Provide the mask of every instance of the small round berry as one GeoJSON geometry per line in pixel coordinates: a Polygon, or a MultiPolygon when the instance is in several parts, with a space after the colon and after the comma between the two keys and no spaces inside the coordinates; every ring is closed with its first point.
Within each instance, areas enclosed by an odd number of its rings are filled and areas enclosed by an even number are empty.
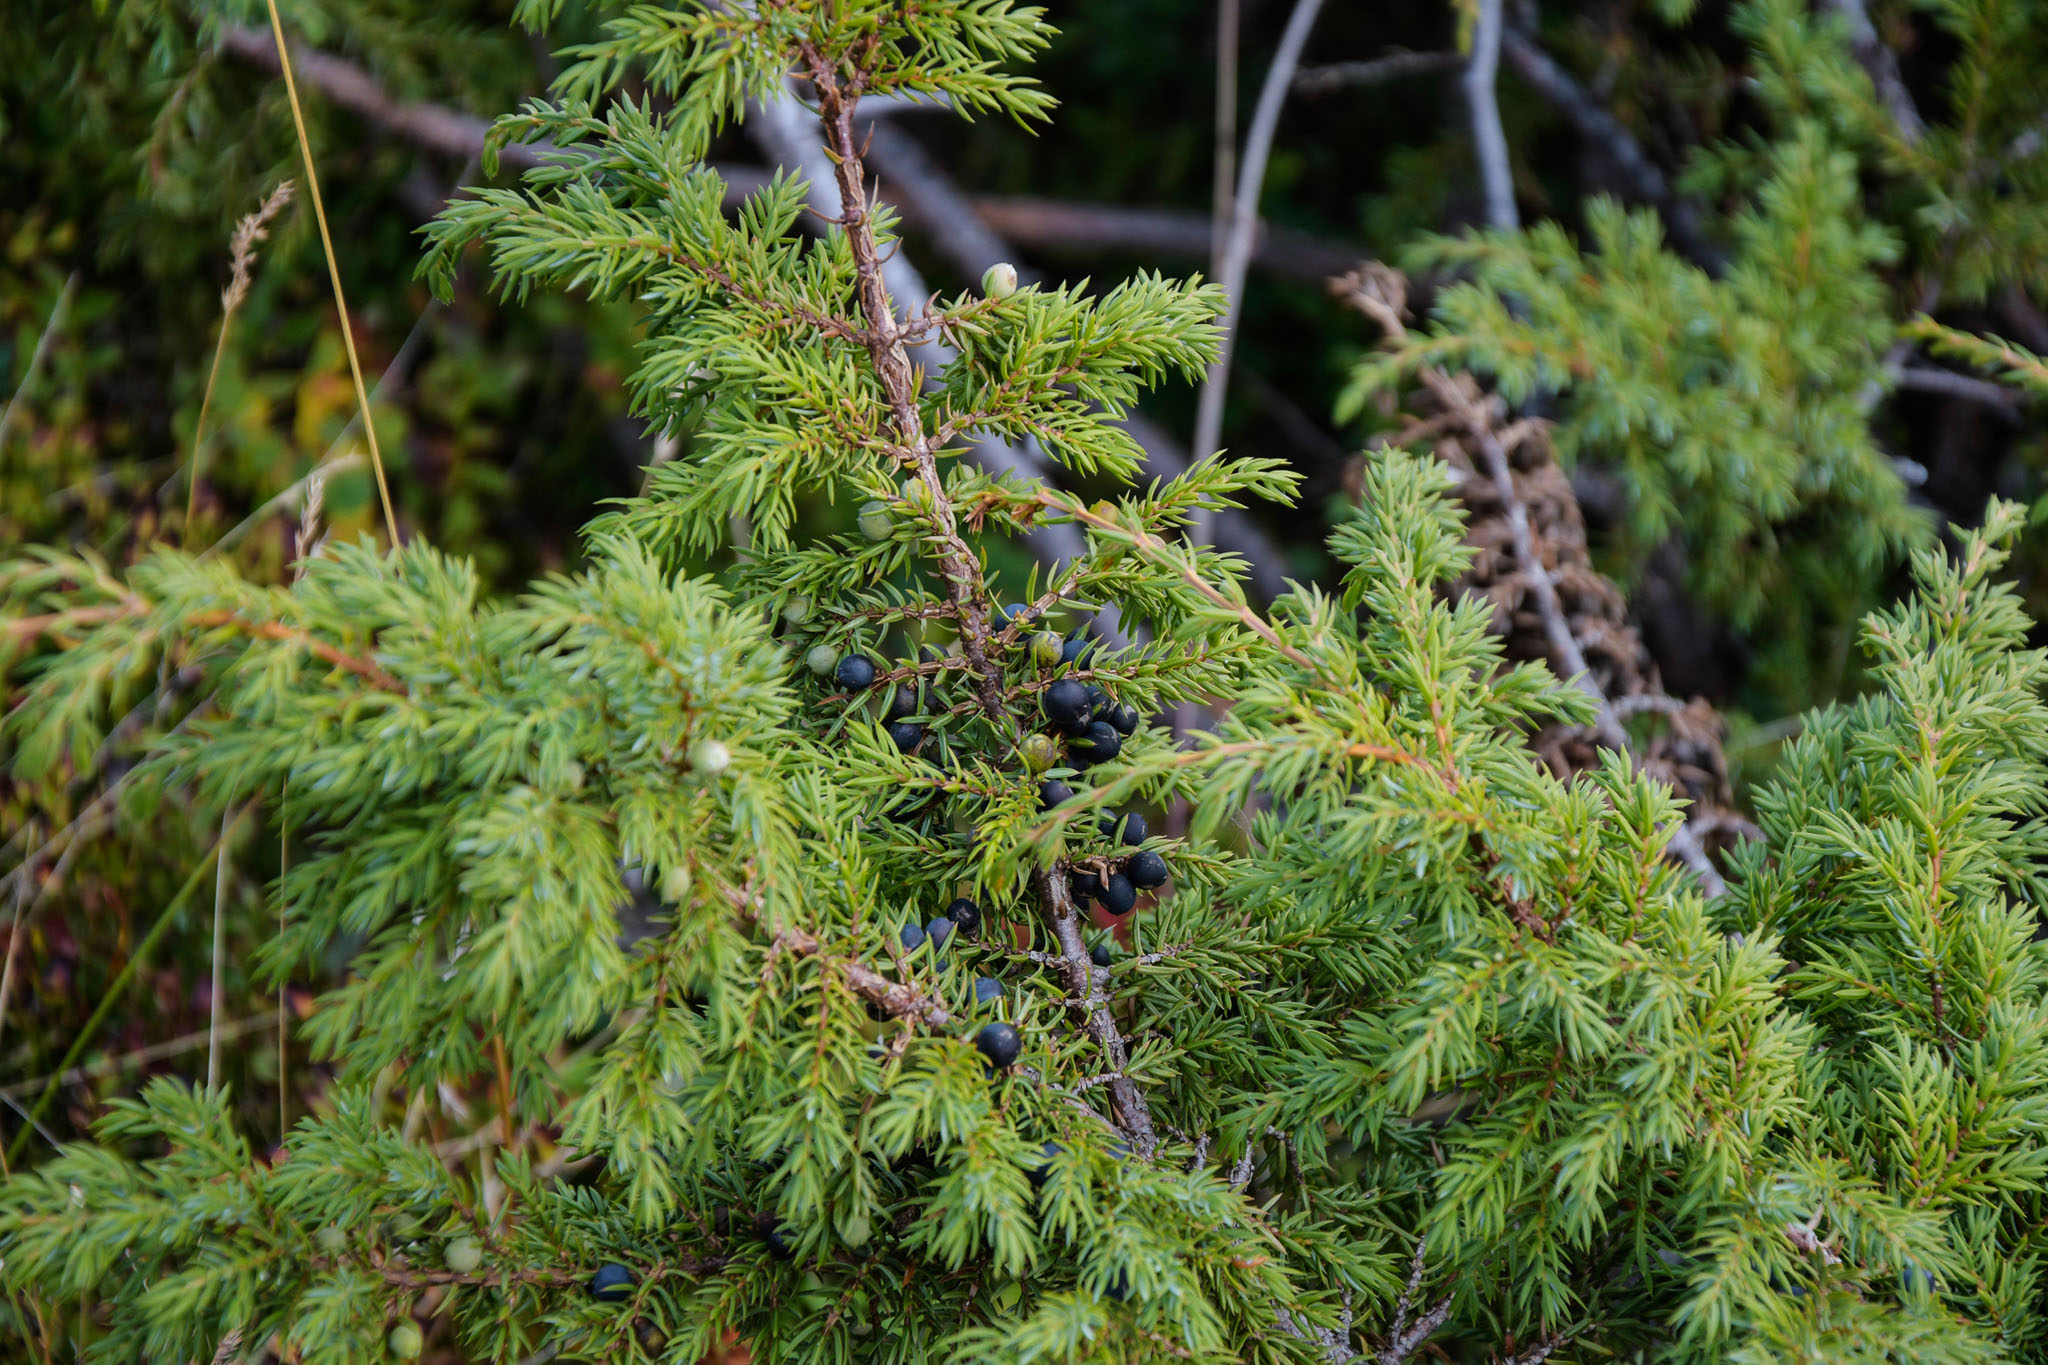
{"type": "Polygon", "coordinates": [[[395,1324],[387,1335],[387,1347],[394,1357],[404,1360],[418,1359],[423,1347],[423,1334],[415,1323],[408,1319],[395,1324]]]}
{"type": "Polygon", "coordinates": [[[605,1263],[599,1267],[587,1283],[588,1291],[592,1297],[605,1302],[618,1302],[628,1298],[636,1281],[634,1275],[624,1266],[617,1263],[605,1263]]]}
{"type": "Polygon", "coordinates": [[[1024,737],[1019,746],[1019,757],[1028,771],[1041,772],[1051,767],[1059,760],[1060,752],[1057,743],[1046,735],[1033,733],[1024,737]]]}
{"type": "Polygon", "coordinates": [[[842,1243],[849,1248],[857,1249],[867,1244],[871,1236],[872,1227],[869,1215],[864,1212],[854,1211],[841,1215],[836,1224],[842,1243]]]}
{"type": "Polygon", "coordinates": [[[847,691],[863,691],[874,684],[878,670],[874,661],[861,654],[849,654],[838,662],[834,674],[836,682],[847,691]]]}
{"type": "Polygon", "coordinates": [[[923,928],[923,932],[932,943],[935,954],[942,949],[956,927],[952,920],[942,915],[927,922],[923,928]]]}
{"type": "Polygon", "coordinates": [[[892,534],[893,524],[887,503],[879,500],[870,500],[860,508],[858,518],[859,529],[867,539],[877,542],[888,540],[892,534]]]}
{"type": "Polygon", "coordinates": [[[998,1021],[986,1025],[975,1035],[975,1045],[991,1065],[997,1068],[1005,1068],[1012,1064],[1020,1054],[1022,1046],[1021,1038],[1016,1029],[1008,1023],[998,1021]]]}
{"type": "Polygon", "coordinates": [[[1041,782],[1038,789],[1040,807],[1042,811],[1051,809],[1072,798],[1074,794],[1073,789],[1065,783],[1051,778],[1041,782]]]}
{"type": "Polygon", "coordinates": [[[992,977],[980,976],[975,979],[974,990],[974,1000],[977,1005],[987,1004],[1002,998],[1004,993],[1001,983],[992,977]]]}
{"type": "Polygon", "coordinates": [[[901,752],[908,753],[915,749],[925,737],[925,726],[905,719],[889,723],[888,732],[891,740],[901,752]]]}
{"type": "Polygon", "coordinates": [[[1070,876],[1070,885],[1074,898],[1078,901],[1084,903],[1089,899],[1100,895],[1102,891],[1102,882],[1098,874],[1088,871],[1075,871],[1070,876]]]}
{"type": "Polygon", "coordinates": [[[798,595],[790,598],[784,605],[781,612],[782,619],[791,626],[801,625],[810,618],[814,605],[808,596],[798,595]]]}
{"type": "Polygon", "coordinates": [[[913,477],[904,480],[899,487],[899,493],[903,500],[915,507],[921,508],[931,505],[931,491],[921,478],[913,477]]]}
{"type": "Polygon", "coordinates": [[[767,1247],[773,1257],[779,1260],[789,1260],[793,1255],[793,1250],[782,1235],[782,1224],[772,1214],[764,1212],[754,1216],[754,1230],[767,1247]]]}
{"type": "Polygon", "coordinates": [[[1095,966],[1103,968],[1109,967],[1113,960],[1113,949],[1107,939],[1095,943],[1090,952],[1090,958],[1095,966]]]}
{"type": "Polygon", "coordinates": [[[703,740],[692,745],[687,756],[693,771],[702,776],[711,777],[720,774],[730,766],[732,755],[727,746],[717,740],[703,740]]]}
{"type": "Polygon", "coordinates": [[[1062,650],[1062,661],[1084,667],[1090,663],[1096,647],[1096,642],[1088,636],[1085,626],[1065,639],[1062,650]]]}
{"type": "Polygon", "coordinates": [[[1170,874],[1166,863],[1158,853],[1147,850],[1142,850],[1125,861],[1124,874],[1135,888],[1142,890],[1152,890],[1163,885],[1169,880],[1170,874]]]}
{"type": "Polygon", "coordinates": [[[1069,739],[1069,754],[1087,765],[1111,761],[1119,755],[1121,748],[1121,738],[1105,721],[1092,721],[1081,735],[1069,739]]]}
{"type": "Polygon", "coordinates": [[[985,297],[1001,301],[1014,295],[1018,287],[1018,276],[1015,266],[1007,262],[998,262],[988,267],[982,278],[982,287],[985,297]]]}
{"type": "Polygon", "coordinates": [[[971,934],[978,929],[982,916],[980,908],[973,900],[963,897],[955,900],[946,907],[945,915],[947,919],[964,933],[971,934]]]}
{"type": "Polygon", "coordinates": [[[339,1254],[346,1249],[348,1242],[347,1234],[340,1226],[329,1224],[318,1229],[314,1236],[315,1243],[321,1251],[329,1255],[339,1254]]]}
{"type": "Polygon", "coordinates": [[[481,1245],[475,1238],[468,1236],[459,1236],[450,1240],[443,1249],[443,1260],[448,1269],[459,1274],[474,1273],[482,1264],[483,1254],[481,1245]]]}
{"type": "Polygon", "coordinates": [[[1030,609],[1027,603],[1013,602],[1003,606],[994,613],[995,625],[1000,629],[1021,623],[1030,609]]]}
{"type": "Polygon", "coordinates": [[[1100,717],[1106,721],[1122,736],[1128,738],[1137,730],[1141,722],[1141,717],[1135,708],[1127,704],[1115,703],[1106,708],[1100,717]]]}
{"type": "Polygon", "coordinates": [[[1136,889],[1129,877],[1122,873],[1114,873],[1104,880],[1099,898],[1105,910],[1112,915],[1123,915],[1129,913],[1136,905],[1136,889]]]}
{"type": "Polygon", "coordinates": [[[1088,723],[1088,710],[1085,686],[1074,679],[1062,678],[1049,685],[1041,696],[1041,708],[1046,718],[1059,727],[1067,729],[1088,723]]]}
{"type": "Polygon", "coordinates": [[[1104,835],[1114,839],[1120,837],[1122,843],[1131,846],[1141,845],[1149,835],[1149,824],[1142,813],[1133,811],[1120,816],[1105,816],[1099,824],[1104,835]]]}
{"type": "Polygon", "coordinates": [[[1056,1142],[1048,1141],[1043,1143],[1038,1154],[1040,1159],[1026,1168],[1027,1179],[1035,1190],[1042,1189],[1052,1172],[1052,1164],[1063,1152],[1063,1148],[1056,1142]]]}
{"type": "Polygon", "coordinates": [[[926,935],[922,927],[913,922],[904,925],[899,932],[899,940],[906,953],[914,952],[924,944],[926,935]]]}
{"type": "Polygon", "coordinates": [[[1105,1297],[1120,1303],[1128,1299],[1130,1292],[1129,1278],[1126,1272],[1119,1270],[1104,1289],[1105,1297]]]}
{"type": "Polygon", "coordinates": [[[1031,657],[1034,664],[1041,668],[1049,668],[1059,664],[1062,644],[1058,635],[1050,631],[1042,631],[1032,636],[1031,647],[1031,657]]]}
{"type": "Polygon", "coordinates": [[[908,684],[899,683],[892,692],[887,711],[887,719],[894,721],[904,719],[918,713],[920,709],[918,689],[908,684]]]}
{"type": "Polygon", "coordinates": [[[805,655],[805,664],[812,673],[819,676],[831,674],[835,669],[839,661],[839,653],[833,646],[821,643],[811,648],[805,655]]]}
{"type": "Polygon", "coordinates": [[[1087,702],[1090,715],[1097,718],[1102,718],[1104,712],[1111,703],[1107,693],[1101,686],[1091,684],[1086,687],[1087,702]]]}
{"type": "Polygon", "coordinates": [[[692,887],[692,874],[687,864],[679,863],[665,870],[661,887],[661,895],[664,902],[671,905],[680,904],[686,900],[692,887]]]}

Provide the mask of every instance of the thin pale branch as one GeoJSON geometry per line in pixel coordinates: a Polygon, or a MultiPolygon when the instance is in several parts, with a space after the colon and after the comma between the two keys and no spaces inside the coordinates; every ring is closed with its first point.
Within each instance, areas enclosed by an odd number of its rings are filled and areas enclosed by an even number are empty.
{"type": "MultiPolygon", "coordinates": [[[[1201,392],[1190,455],[1195,462],[1210,458],[1218,448],[1235,332],[1267,165],[1286,95],[1310,31],[1321,10],[1322,0],[1297,0],[1265,77],[1246,137],[1231,208],[1231,223],[1218,281],[1226,295],[1226,312],[1220,324],[1219,349],[1201,392]]],[[[1190,540],[1205,541],[1209,538],[1208,516],[1200,513],[1189,529],[1190,540]]]]}
{"type": "Polygon", "coordinates": [[[1463,85],[1470,116],[1475,152],[1480,166],[1488,226],[1509,230],[1519,227],[1508,148],[1497,102],[1496,79],[1504,24],[1502,0],[1477,0],[1477,19],[1473,31],[1471,56],[1465,68],[1463,85]]]}
{"type": "Polygon", "coordinates": [[[1415,52],[1397,51],[1369,60],[1340,62],[1302,68],[1292,81],[1294,93],[1309,97],[1323,96],[1346,89],[1374,86],[1409,76],[1459,70],[1465,65],[1464,55],[1451,51],[1415,52]]]}

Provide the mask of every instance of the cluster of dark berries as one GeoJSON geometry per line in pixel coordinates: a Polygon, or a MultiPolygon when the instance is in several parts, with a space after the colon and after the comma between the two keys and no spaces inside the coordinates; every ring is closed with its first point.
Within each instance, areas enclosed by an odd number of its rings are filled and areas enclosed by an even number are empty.
{"type": "MultiPolygon", "coordinates": [[[[1084,905],[1090,897],[1098,900],[1109,913],[1120,916],[1134,909],[1138,892],[1162,887],[1171,876],[1161,855],[1141,848],[1125,857],[1107,876],[1085,870],[1072,872],[1069,885],[1076,900],[1084,905]]],[[[1149,826],[1142,813],[1130,812],[1120,816],[1105,816],[1101,823],[1102,834],[1126,847],[1137,847],[1149,836],[1149,826]]],[[[1072,790],[1063,783],[1049,781],[1040,785],[1041,806],[1048,809],[1073,796],[1072,790]]]]}
{"type": "Polygon", "coordinates": [[[1046,720],[1066,737],[1067,754],[1076,766],[1085,767],[1115,759],[1120,754],[1122,742],[1137,730],[1141,718],[1134,707],[1112,701],[1104,690],[1072,678],[1061,678],[1048,685],[1041,698],[1041,708],[1046,720]]]}
{"type": "Polygon", "coordinates": [[[906,953],[914,952],[929,940],[932,944],[935,958],[941,955],[954,930],[972,937],[981,923],[981,911],[973,900],[962,897],[952,902],[941,915],[934,918],[921,927],[914,923],[904,925],[899,932],[899,939],[906,953]]]}

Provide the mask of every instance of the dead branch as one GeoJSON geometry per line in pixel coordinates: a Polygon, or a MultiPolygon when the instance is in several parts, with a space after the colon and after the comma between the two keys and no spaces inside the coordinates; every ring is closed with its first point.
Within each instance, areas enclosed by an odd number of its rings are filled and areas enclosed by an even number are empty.
{"type": "Polygon", "coordinates": [[[1292,84],[1295,93],[1309,97],[1328,95],[1344,89],[1377,85],[1407,76],[1457,70],[1466,65],[1463,55],[1454,51],[1426,52],[1398,51],[1370,60],[1341,62],[1303,68],[1295,74],[1292,84]]]}
{"type": "Polygon", "coordinates": [[[1544,51],[1533,35],[1510,23],[1502,36],[1502,51],[1518,75],[1564,115],[1581,138],[1600,147],[1629,188],[1631,196],[1658,209],[1674,245],[1690,259],[1715,276],[1725,272],[1727,256],[1706,237],[1698,204],[1676,193],[1661,170],[1651,161],[1638,140],[1617,118],[1544,51]]]}
{"type": "MultiPolygon", "coordinates": [[[[1719,716],[1702,700],[1683,704],[1664,696],[1654,665],[1627,619],[1626,600],[1591,564],[1576,499],[1537,424],[1501,425],[1494,403],[1469,376],[1454,377],[1431,365],[1417,372],[1431,403],[1451,425],[1426,412],[1400,440],[1421,445],[1415,434],[1426,429],[1437,455],[1466,476],[1460,490],[1470,512],[1467,539],[1479,552],[1458,589],[1490,599],[1510,658],[1544,658],[1560,677],[1572,680],[1595,705],[1591,731],[1553,726],[1533,737],[1533,747],[1551,770],[1564,779],[1597,764],[1599,747],[1631,753],[1636,764],[1689,798],[1694,818],[1716,813],[1730,800],[1719,716]],[[1615,698],[1625,698],[1627,712],[1659,711],[1667,723],[1639,753],[1623,725],[1615,698]]],[[[1405,338],[1405,286],[1395,272],[1374,265],[1332,284],[1333,291],[1378,323],[1396,345],[1405,338]]],[[[1673,831],[1669,850],[1692,870],[1706,896],[1719,896],[1726,886],[1689,821],[1673,831]]]]}

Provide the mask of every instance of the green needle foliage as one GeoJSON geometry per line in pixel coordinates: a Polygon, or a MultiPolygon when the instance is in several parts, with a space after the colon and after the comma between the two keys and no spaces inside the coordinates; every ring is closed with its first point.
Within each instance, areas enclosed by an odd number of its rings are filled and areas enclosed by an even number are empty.
{"type": "Polygon", "coordinates": [[[1728,897],[1710,906],[1663,852],[1677,802],[1621,758],[1567,786],[1528,754],[1528,731],[1591,719],[1585,695],[1535,666],[1505,667],[1484,604],[1444,600],[1467,558],[1445,468],[1394,450],[1367,462],[1359,507],[1332,540],[1343,581],[1252,611],[1233,559],[1176,534],[1200,512],[1293,490],[1270,462],[1222,458],[1147,488],[1117,418],[1148,385],[1200,375],[1217,348],[1215,291],[1145,275],[1122,286],[891,300],[879,281],[891,224],[868,210],[858,98],[912,92],[1028,121],[1048,102],[1007,66],[1045,41],[1039,14],[994,1],[789,3],[625,8],[502,137],[546,136],[560,151],[522,187],[455,204],[431,230],[430,278],[481,252],[507,292],[562,288],[643,308],[647,340],[633,390],[652,422],[694,424],[690,449],[588,530],[586,567],[496,601],[466,563],[421,544],[321,552],[288,587],[254,586],[224,563],[162,549],[122,573],[50,551],[0,565],[22,698],[4,733],[28,771],[87,757],[170,664],[207,700],[130,779],[136,802],[273,810],[293,841],[260,971],[330,982],[302,1035],[335,1071],[329,1099],[264,1156],[223,1095],[160,1079],[77,1142],[0,1184],[0,1278],[19,1327],[108,1360],[407,1358],[695,1362],[737,1338],[762,1362],[1405,1361],[1425,1338],[1455,1358],[2017,1360],[2039,1351],[2048,960],[2032,939],[2048,714],[2016,599],[1992,581],[2017,515],[2001,505],[1953,564],[1923,549],[1915,598],[1865,627],[1877,693],[1814,718],[1788,758],[1728,897]],[[774,183],[727,219],[707,139],[795,73],[840,166],[840,221],[806,238],[798,186],[774,183]],[[1090,955],[1087,884],[1138,869],[1132,839],[1172,874],[1103,966],[1090,955]],[[962,462],[977,435],[1036,439],[1059,466],[1124,488],[1100,503],[962,462]],[[989,548],[1047,521],[1077,526],[1085,553],[1023,582],[996,581],[989,548]],[[797,510],[819,496],[862,501],[858,534],[809,537],[797,510]],[[1200,698],[1230,703],[1186,744],[1136,719],[1200,698]],[[1104,817],[1183,804],[1185,834],[1111,837],[1104,817]],[[481,1094],[498,1110],[468,1141],[439,1141],[439,1123],[481,1094]],[[597,102],[627,69],[643,80],[638,102],[597,102]],[[931,336],[958,354],[940,374],[917,362],[931,336]]]}

